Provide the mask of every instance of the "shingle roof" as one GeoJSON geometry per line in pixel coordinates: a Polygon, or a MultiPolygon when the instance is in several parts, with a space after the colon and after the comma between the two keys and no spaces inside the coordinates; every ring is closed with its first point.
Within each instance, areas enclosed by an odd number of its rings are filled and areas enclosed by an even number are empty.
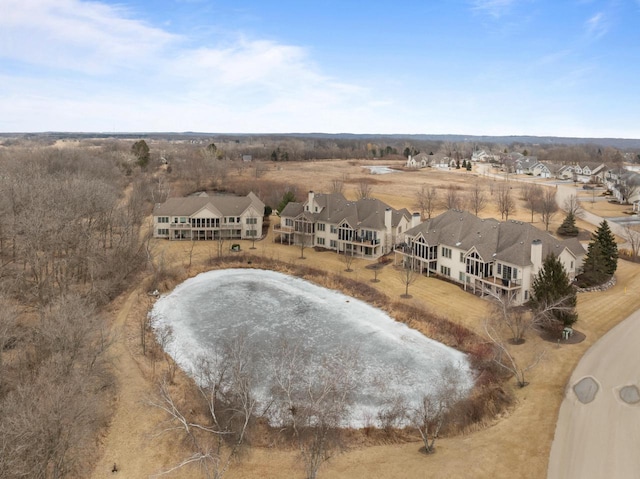
{"type": "Polygon", "coordinates": [[[169,198],[165,203],[155,205],[153,215],[156,216],[191,216],[208,205],[217,210],[224,216],[236,216],[241,214],[252,205],[261,214],[264,210],[264,204],[254,193],[249,193],[247,196],[241,197],[227,195],[213,196],[203,196],[176,198],[169,198]]]}
{"type": "Polygon", "coordinates": [[[581,244],[575,239],[561,241],[555,238],[547,232],[541,231],[528,223],[517,221],[500,222],[494,219],[481,219],[468,212],[450,210],[440,215],[426,221],[406,232],[407,236],[415,237],[421,235],[429,245],[442,245],[454,247],[468,251],[475,248],[484,261],[488,261],[493,258],[509,263],[522,266],[531,265],[531,243],[535,240],[541,240],[543,247],[543,258],[550,253],[558,255],[566,248],[577,256],[584,255],[585,251],[581,244]]]}
{"type": "MultiPolygon", "coordinates": [[[[314,200],[321,209],[318,213],[308,212],[315,220],[335,224],[345,221],[353,228],[366,228],[376,230],[385,229],[385,212],[389,206],[380,200],[370,198],[351,201],[346,200],[343,195],[338,193],[325,194],[315,193],[314,200]]],[[[296,217],[303,213],[308,214],[303,210],[306,203],[288,203],[279,216],[296,217]]],[[[407,209],[396,210],[392,208],[392,226],[396,227],[403,217],[410,220],[411,214],[407,209]]]]}

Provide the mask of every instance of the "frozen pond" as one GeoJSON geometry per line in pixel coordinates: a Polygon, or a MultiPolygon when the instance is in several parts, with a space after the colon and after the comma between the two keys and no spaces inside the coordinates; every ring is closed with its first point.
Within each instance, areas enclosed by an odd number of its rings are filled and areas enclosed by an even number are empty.
{"type": "Polygon", "coordinates": [[[398,173],[398,170],[395,170],[387,166],[363,166],[363,168],[368,169],[369,169],[371,174],[383,174],[398,173]]]}
{"type": "MultiPolygon", "coordinates": [[[[157,301],[151,313],[155,329],[169,324],[173,329],[173,339],[166,349],[186,371],[192,370],[196,357],[216,349],[221,339],[246,331],[255,349],[265,356],[283,340],[293,343],[299,342],[314,355],[332,357],[349,350],[356,350],[360,359],[357,371],[358,383],[356,402],[351,415],[350,426],[362,426],[367,418],[372,418],[385,398],[400,395],[413,402],[429,391],[444,369],[453,366],[460,374],[465,390],[473,385],[466,355],[430,339],[391,318],[384,312],[356,299],[297,278],[271,271],[251,269],[226,269],[207,272],[185,281],[172,292],[157,301]]],[[[267,383],[260,385],[256,393],[266,399],[267,383]]],[[[269,376],[269,371],[260,371],[259,376],[265,382],[269,376]]]]}

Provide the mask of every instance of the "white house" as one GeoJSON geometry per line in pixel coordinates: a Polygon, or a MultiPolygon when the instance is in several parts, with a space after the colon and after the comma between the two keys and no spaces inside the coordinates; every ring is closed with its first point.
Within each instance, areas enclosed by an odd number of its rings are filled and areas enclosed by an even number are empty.
{"type": "Polygon", "coordinates": [[[528,223],[517,221],[500,222],[494,219],[481,219],[468,212],[450,210],[409,229],[404,236],[404,243],[395,249],[405,264],[422,273],[439,276],[461,285],[467,290],[482,295],[491,294],[510,295],[517,305],[529,301],[534,278],[538,273],[546,256],[552,253],[559,258],[570,278],[574,278],[581,269],[586,251],[579,241],[574,238],[562,241],[528,223]]]}
{"type": "Polygon", "coordinates": [[[289,202],[280,214],[280,224],[274,226],[274,238],[285,243],[320,247],[369,259],[374,259],[392,251],[400,235],[412,226],[418,225],[420,219],[419,214],[411,215],[407,209],[396,210],[377,199],[369,198],[356,201],[348,201],[340,193],[321,194],[310,191],[305,203],[289,202]]]}
{"type": "Polygon", "coordinates": [[[153,213],[153,237],[174,240],[200,240],[235,239],[250,239],[262,236],[262,227],[265,205],[253,192],[241,197],[227,195],[211,196],[202,193],[196,196],[177,198],[170,198],[164,203],[155,205],[153,213]]]}

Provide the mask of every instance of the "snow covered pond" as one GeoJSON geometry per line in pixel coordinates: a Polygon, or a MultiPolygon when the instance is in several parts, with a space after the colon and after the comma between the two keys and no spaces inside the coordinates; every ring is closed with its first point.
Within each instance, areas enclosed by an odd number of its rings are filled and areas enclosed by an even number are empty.
{"type": "Polygon", "coordinates": [[[368,169],[369,169],[370,173],[373,174],[383,174],[398,173],[398,170],[393,169],[388,166],[363,166],[363,168],[368,169]]]}
{"type": "MultiPolygon", "coordinates": [[[[384,312],[356,299],[298,278],[272,271],[252,269],[227,269],[206,272],[186,281],[158,300],[151,313],[153,325],[158,330],[167,324],[173,328],[173,338],[166,349],[185,371],[192,371],[197,357],[216,349],[222,339],[246,331],[255,349],[265,356],[283,340],[299,343],[319,357],[334,357],[348,350],[356,350],[359,358],[357,369],[358,383],[356,401],[351,413],[350,426],[361,427],[375,416],[381,404],[392,396],[401,395],[409,402],[417,402],[422,395],[429,392],[446,368],[455,368],[462,380],[464,390],[472,387],[472,376],[466,356],[462,353],[430,339],[391,318],[384,312]]],[[[258,376],[265,383],[258,386],[256,393],[263,400],[267,399],[269,371],[260,371],[258,376]]],[[[264,365],[268,361],[258,361],[258,365],[264,365]]]]}

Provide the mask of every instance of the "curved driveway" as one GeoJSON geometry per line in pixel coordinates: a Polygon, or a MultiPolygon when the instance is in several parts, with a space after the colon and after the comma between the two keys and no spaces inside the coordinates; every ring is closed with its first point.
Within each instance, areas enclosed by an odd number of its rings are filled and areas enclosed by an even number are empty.
{"type": "Polygon", "coordinates": [[[640,478],[640,401],[633,404],[640,384],[640,310],[636,312],[606,334],[588,350],[578,364],[571,377],[560,410],[548,468],[548,479],[571,479],[640,478]],[[598,388],[592,401],[585,404],[579,398],[573,387],[584,378],[593,378],[598,388]]]}

